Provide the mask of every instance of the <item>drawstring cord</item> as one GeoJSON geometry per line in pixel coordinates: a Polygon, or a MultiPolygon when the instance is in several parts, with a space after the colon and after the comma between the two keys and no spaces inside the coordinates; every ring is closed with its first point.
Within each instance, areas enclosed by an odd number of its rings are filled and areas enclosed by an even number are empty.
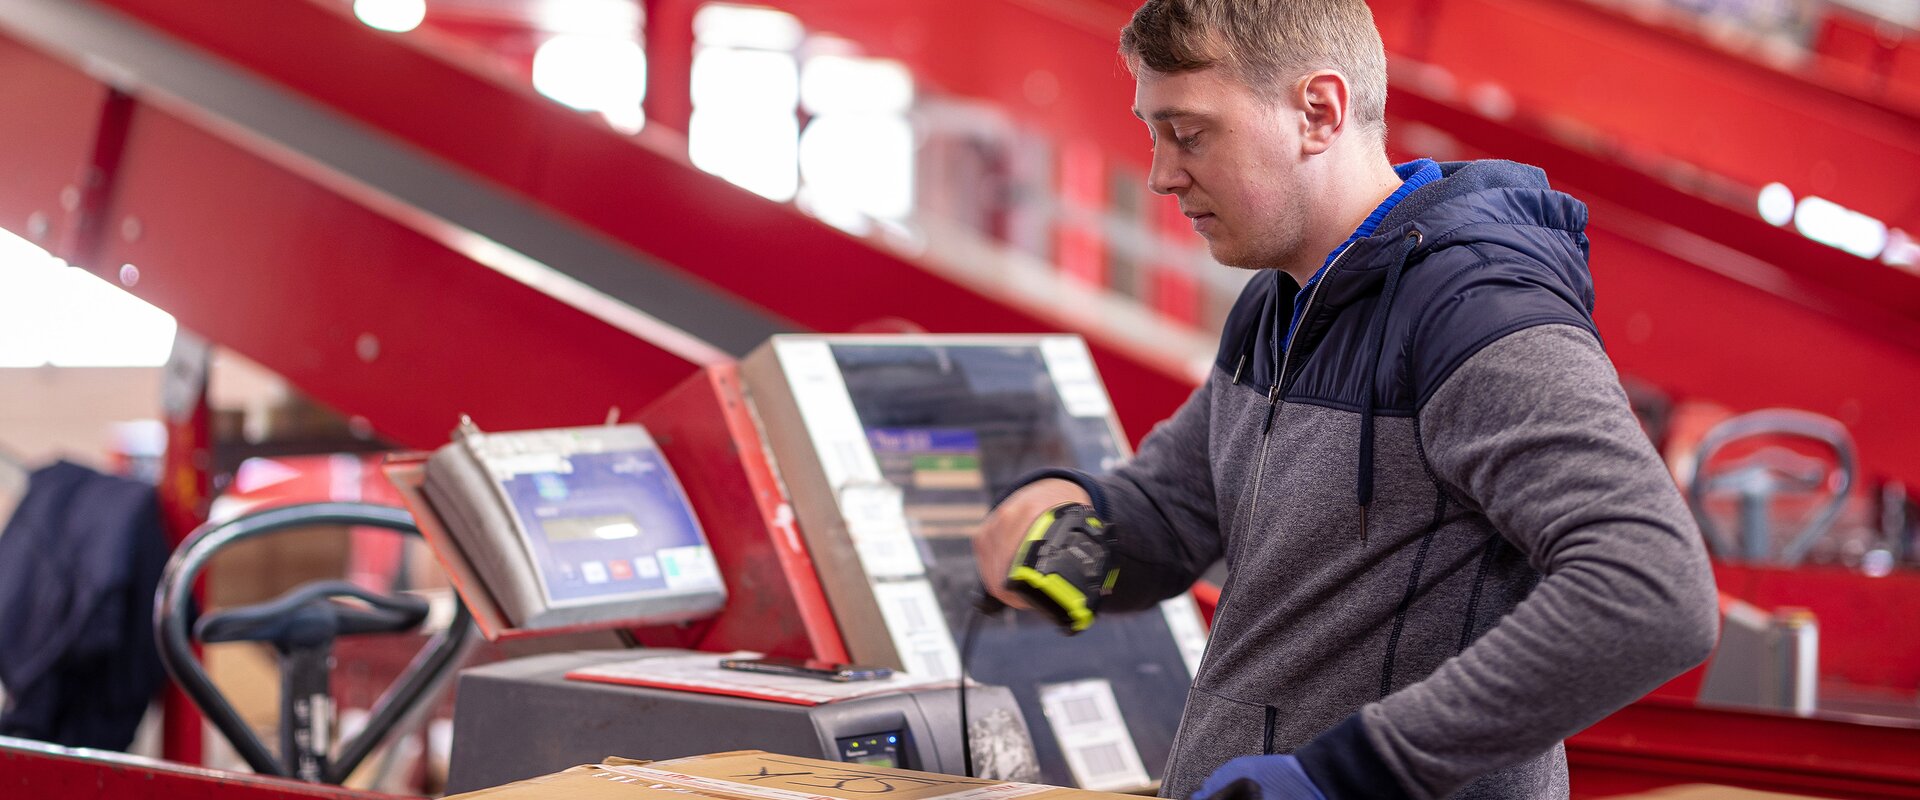
{"type": "Polygon", "coordinates": [[[1374,495],[1374,437],[1376,398],[1374,380],[1386,337],[1386,324],[1405,265],[1422,239],[1420,231],[1414,230],[1408,234],[1400,258],[1390,262],[1378,312],[1372,320],[1374,344],[1369,356],[1368,367],[1362,374],[1366,387],[1361,421],[1356,491],[1360,517],[1361,543],[1366,543],[1368,534],[1368,511],[1374,495]]]}
{"type": "Polygon", "coordinates": [[[1263,436],[1270,433],[1277,409],[1277,399],[1282,379],[1283,360],[1281,339],[1282,331],[1291,327],[1291,314],[1283,322],[1279,303],[1278,276],[1276,276],[1276,289],[1271,296],[1271,309],[1274,322],[1270,334],[1270,351],[1272,383],[1267,394],[1269,405],[1263,428],[1263,436]]]}

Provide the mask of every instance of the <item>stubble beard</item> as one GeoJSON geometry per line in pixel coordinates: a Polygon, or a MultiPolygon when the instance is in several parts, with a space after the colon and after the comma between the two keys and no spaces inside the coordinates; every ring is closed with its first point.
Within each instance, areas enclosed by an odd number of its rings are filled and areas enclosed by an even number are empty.
{"type": "Polygon", "coordinates": [[[1246,244],[1234,250],[1226,250],[1214,238],[1206,238],[1210,255],[1219,265],[1240,270],[1255,271],[1280,268],[1286,261],[1276,253],[1282,249],[1277,242],[1263,241],[1246,244]]]}

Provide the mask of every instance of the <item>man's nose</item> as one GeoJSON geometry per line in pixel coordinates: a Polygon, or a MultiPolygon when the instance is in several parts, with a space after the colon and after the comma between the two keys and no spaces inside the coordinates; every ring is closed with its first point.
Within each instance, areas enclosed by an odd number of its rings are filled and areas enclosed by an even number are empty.
{"type": "Polygon", "coordinates": [[[1151,165],[1148,180],[1150,190],[1156,194],[1163,195],[1173,194],[1186,188],[1190,182],[1189,175],[1171,159],[1156,154],[1151,165]]]}

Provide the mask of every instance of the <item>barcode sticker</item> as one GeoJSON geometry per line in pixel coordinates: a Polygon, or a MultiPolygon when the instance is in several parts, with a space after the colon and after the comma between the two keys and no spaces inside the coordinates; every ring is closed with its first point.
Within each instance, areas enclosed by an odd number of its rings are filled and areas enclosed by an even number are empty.
{"type": "Polygon", "coordinates": [[[1109,682],[1102,678],[1039,686],[1041,704],[1049,726],[1066,759],[1069,769],[1080,788],[1098,791],[1128,791],[1145,787],[1151,782],[1131,737],[1109,682]]]}
{"type": "Polygon", "coordinates": [[[1077,726],[1101,722],[1100,709],[1096,702],[1091,697],[1072,697],[1065,700],[1062,705],[1068,725],[1077,726]]]}
{"type": "Polygon", "coordinates": [[[1106,742],[1082,749],[1082,757],[1091,773],[1098,774],[1117,774],[1125,771],[1127,766],[1119,746],[1111,742],[1106,742]]]}
{"type": "Polygon", "coordinates": [[[839,503],[849,536],[869,580],[920,576],[925,573],[925,565],[909,529],[902,492],[891,484],[882,482],[848,484],[839,491],[839,503]]]}
{"type": "Polygon", "coordinates": [[[925,579],[900,581],[881,581],[872,584],[875,600],[879,605],[882,617],[904,668],[913,674],[929,678],[950,679],[959,677],[959,661],[953,638],[931,586],[925,579]]]}

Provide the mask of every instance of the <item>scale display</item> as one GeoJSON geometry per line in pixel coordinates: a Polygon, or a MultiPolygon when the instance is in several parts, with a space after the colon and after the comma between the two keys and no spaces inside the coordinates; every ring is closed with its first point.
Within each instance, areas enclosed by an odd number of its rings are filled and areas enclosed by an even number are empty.
{"type": "Polygon", "coordinates": [[[515,627],[545,628],[613,621],[670,622],[698,618],[721,608],[726,590],[704,535],[673,472],[643,427],[629,425],[487,433],[467,425],[428,461],[425,490],[463,554],[515,627]]]}
{"type": "Polygon", "coordinates": [[[531,472],[507,472],[498,478],[544,573],[546,598],[554,604],[720,585],[711,553],[658,451],[637,450],[607,453],[578,453],[555,459],[531,472]]]}

